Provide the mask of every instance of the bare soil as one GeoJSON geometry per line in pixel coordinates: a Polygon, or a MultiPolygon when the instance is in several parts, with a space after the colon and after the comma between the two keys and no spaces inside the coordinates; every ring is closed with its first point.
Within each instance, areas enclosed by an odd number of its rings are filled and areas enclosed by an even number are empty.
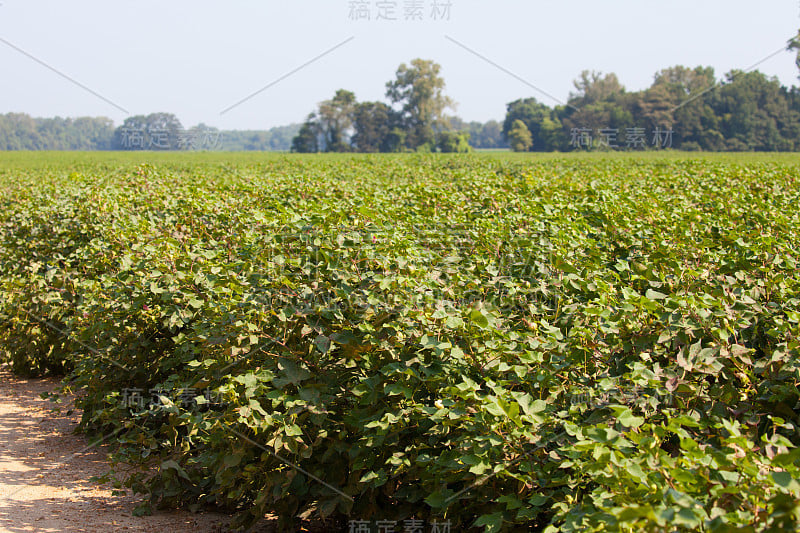
{"type": "Polygon", "coordinates": [[[106,473],[109,465],[102,446],[91,447],[85,436],[73,434],[80,415],[66,413],[71,407],[71,399],[65,397],[60,412],[54,412],[52,402],[41,398],[41,393],[54,391],[59,386],[56,379],[35,380],[19,378],[0,368],[0,532],[117,532],[130,531],[154,533],[170,532],[215,533],[228,530],[229,517],[213,513],[195,514],[183,511],[158,512],[148,517],[133,517],[132,510],[141,501],[132,495],[114,496],[110,487],[91,482],[90,478],[106,473]]]}
{"type": "MultiPolygon", "coordinates": [[[[40,396],[59,390],[60,382],[56,379],[26,379],[13,375],[6,366],[0,364],[0,533],[45,532],[113,533],[120,532],[170,533],[180,532],[201,533],[229,533],[230,516],[211,512],[193,513],[186,511],[156,511],[152,516],[134,517],[131,511],[141,503],[141,496],[114,494],[114,489],[89,480],[105,474],[109,471],[108,450],[101,444],[94,447],[85,436],[75,433],[81,415],[77,411],[68,414],[73,408],[73,398],[62,395],[59,406],[40,396]]],[[[276,516],[268,516],[246,533],[278,533],[276,516]]],[[[299,531],[313,533],[335,531],[331,524],[304,521],[299,531]]]]}

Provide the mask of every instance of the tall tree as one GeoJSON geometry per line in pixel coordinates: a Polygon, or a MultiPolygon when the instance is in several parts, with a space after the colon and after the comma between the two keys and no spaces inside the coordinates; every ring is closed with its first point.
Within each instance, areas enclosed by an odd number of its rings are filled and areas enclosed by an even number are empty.
{"type": "Polygon", "coordinates": [[[353,125],[354,133],[352,137],[352,145],[357,151],[370,153],[393,151],[390,135],[393,129],[399,126],[396,114],[390,106],[381,102],[365,102],[356,104],[353,116],[353,125]]]}
{"type": "Polygon", "coordinates": [[[446,85],[441,73],[441,66],[433,61],[418,59],[413,59],[410,65],[402,64],[396,72],[396,79],[387,83],[387,96],[392,103],[401,106],[401,110],[408,134],[406,141],[410,148],[415,149],[427,144],[432,146],[435,141],[436,133],[447,128],[445,110],[454,106],[454,102],[443,93],[446,85]]]}
{"type": "Polygon", "coordinates": [[[343,152],[351,150],[350,138],[353,121],[353,116],[356,105],[356,96],[351,92],[340,88],[333,98],[319,103],[317,111],[310,114],[298,134],[292,142],[292,151],[305,153],[314,152],[343,152]]]}
{"type": "Polygon", "coordinates": [[[533,138],[526,124],[521,120],[515,120],[507,136],[508,136],[509,143],[513,151],[518,152],[528,151],[533,144],[533,138]]]}
{"type": "Polygon", "coordinates": [[[331,152],[344,152],[350,150],[349,136],[353,121],[353,114],[356,103],[356,98],[354,93],[340,88],[331,100],[327,100],[319,104],[318,115],[321,130],[324,137],[324,151],[331,152]]]}
{"type": "Polygon", "coordinates": [[[310,113],[297,135],[293,138],[292,142],[291,151],[298,153],[315,153],[321,151],[321,136],[319,124],[316,113],[310,113]]]}

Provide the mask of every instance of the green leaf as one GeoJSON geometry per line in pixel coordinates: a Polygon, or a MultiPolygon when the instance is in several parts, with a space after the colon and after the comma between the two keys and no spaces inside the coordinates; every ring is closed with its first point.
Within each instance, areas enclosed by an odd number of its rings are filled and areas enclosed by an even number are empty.
{"type": "Polygon", "coordinates": [[[238,466],[240,464],[243,457],[240,453],[235,455],[226,455],[223,460],[223,464],[227,467],[230,468],[238,466]]]}
{"type": "Polygon", "coordinates": [[[486,514],[479,517],[474,523],[474,527],[485,527],[484,532],[491,533],[501,531],[503,523],[503,513],[501,512],[490,514],[486,514]]]}
{"type": "Polygon", "coordinates": [[[439,509],[444,508],[458,500],[453,499],[452,502],[450,499],[453,495],[452,491],[445,490],[435,492],[426,497],[424,501],[431,507],[435,509],[439,509]]]}
{"type": "Polygon", "coordinates": [[[326,336],[320,335],[315,339],[314,344],[317,350],[321,353],[326,354],[331,348],[331,339],[326,336]]]}
{"type": "Polygon", "coordinates": [[[779,486],[787,490],[796,497],[800,497],[800,483],[788,472],[781,471],[783,472],[772,472],[771,475],[775,483],[779,486]]]}
{"type": "Polygon", "coordinates": [[[617,420],[624,426],[630,428],[637,428],[644,424],[645,419],[640,417],[634,416],[630,409],[627,409],[617,416],[617,420]]]}
{"type": "Polygon", "coordinates": [[[278,364],[283,373],[288,379],[290,383],[297,385],[306,380],[311,379],[311,374],[297,363],[287,359],[283,359],[278,364]]]}
{"type": "Polygon", "coordinates": [[[191,481],[191,479],[185,471],[176,461],[172,460],[168,460],[161,463],[161,470],[175,470],[181,478],[186,480],[191,481]]]}
{"type": "Polygon", "coordinates": [[[669,297],[668,296],[668,295],[655,291],[649,288],[646,292],[645,297],[650,300],[663,300],[669,297]]]}
{"type": "Polygon", "coordinates": [[[483,310],[475,309],[470,313],[469,317],[471,321],[481,329],[489,329],[490,325],[489,317],[485,313],[483,310]]]}
{"type": "Polygon", "coordinates": [[[517,400],[521,408],[525,415],[535,415],[544,412],[547,408],[547,403],[542,400],[533,400],[533,397],[527,394],[517,397],[517,400]]]}

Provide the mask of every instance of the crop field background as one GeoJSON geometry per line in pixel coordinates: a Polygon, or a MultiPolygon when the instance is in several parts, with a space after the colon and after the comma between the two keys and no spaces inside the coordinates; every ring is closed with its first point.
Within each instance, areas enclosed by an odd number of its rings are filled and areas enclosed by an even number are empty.
{"type": "Polygon", "coordinates": [[[383,520],[447,524],[451,531],[794,531],[800,518],[799,346],[800,160],[796,155],[528,154],[326,156],[106,153],[3,153],[0,176],[0,358],[23,375],[66,375],[64,387],[78,395],[83,431],[113,443],[115,468],[107,477],[145,495],[139,514],[158,507],[217,507],[230,511],[243,528],[274,512],[289,531],[299,516],[319,519],[333,532],[383,520]]]}

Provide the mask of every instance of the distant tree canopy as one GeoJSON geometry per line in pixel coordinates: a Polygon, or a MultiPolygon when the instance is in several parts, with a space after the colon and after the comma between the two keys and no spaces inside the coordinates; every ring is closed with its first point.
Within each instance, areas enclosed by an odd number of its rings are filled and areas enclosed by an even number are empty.
{"type": "MultiPolygon", "coordinates": [[[[444,93],[445,83],[441,75],[441,67],[436,62],[415,58],[409,65],[401,64],[396,73],[396,79],[386,84],[386,93],[389,103],[377,102],[357,102],[354,93],[340,89],[332,99],[321,102],[316,111],[311,113],[292,143],[292,151],[301,153],[322,152],[392,152],[415,151],[466,152],[471,150],[469,142],[472,133],[465,128],[450,129],[450,119],[444,112],[455,105],[444,93]]],[[[495,138],[492,143],[501,143],[501,139],[495,138]]]]}
{"type": "Polygon", "coordinates": [[[443,131],[436,135],[436,147],[439,152],[446,153],[467,153],[471,151],[471,147],[469,143],[470,134],[465,132],[443,131]]]}
{"type": "Polygon", "coordinates": [[[503,126],[497,121],[493,120],[483,123],[474,121],[467,123],[458,117],[453,116],[448,118],[449,123],[451,130],[461,132],[469,133],[469,144],[476,149],[504,149],[509,147],[503,135],[503,126]]]}
{"type": "Polygon", "coordinates": [[[26,114],[10,113],[0,116],[0,151],[25,150],[78,150],[85,151],[108,150],[212,150],[235,151],[290,151],[292,140],[301,128],[299,124],[278,127],[265,131],[221,131],[201,124],[186,130],[182,129],[178,120],[174,115],[163,113],[129,118],[117,129],[110,118],[33,118],[26,114]]]}
{"type": "MultiPolygon", "coordinates": [[[[507,105],[507,112],[502,131],[505,138],[511,143],[515,124],[519,122],[527,129],[530,139],[525,145],[525,150],[540,151],[550,151],[556,149],[561,143],[561,134],[562,125],[555,111],[540,103],[533,98],[527,98],[512,102],[507,105]]],[[[521,133],[518,125],[516,130],[517,136],[521,133]]]]}
{"type": "Polygon", "coordinates": [[[354,150],[361,152],[393,152],[399,150],[400,140],[396,133],[402,129],[399,115],[387,104],[380,102],[365,102],[356,104],[354,109],[352,122],[353,132],[351,143],[354,150]]]}
{"type": "Polygon", "coordinates": [[[527,151],[532,147],[533,143],[532,135],[526,125],[522,120],[516,119],[513,123],[508,135],[510,145],[513,151],[518,152],[527,151]]]}
{"type": "MultiPolygon", "coordinates": [[[[397,79],[386,84],[389,104],[378,102],[357,103],[352,92],[340,90],[333,99],[319,104],[318,110],[311,114],[293,144],[293,152],[320,152],[465,151],[467,146],[485,149],[510,147],[517,151],[559,151],[605,149],[641,150],[670,148],[688,150],[727,151],[800,151],[800,89],[782,87],[778,81],[759,72],[730,71],[721,83],[716,80],[713,68],[676,66],[658,71],[650,88],[636,92],[628,92],[615,75],[584,70],[575,82],[567,104],[550,107],[530,97],[509,102],[504,122],[466,123],[457,117],[447,117],[444,112],[454,104],[444,93],[445,84],[439,66],[433,62],[417,59],[397,69],[397,79]]],[[[788,46],[800,51],[800,36],[788,46]]]]}
{"type": "MultiPolygon", "coordinates": [[[[550,107],[529,96],[507,103],[504,121],[468,122],[445,113],[455,105],[446,94],[440,65],[432,61],[416,59],[397,68],[395,79],[386,84],[387,102],[358,102],[354,93],[340,88],[331,99],[321,102],[302,124],[294,124],[263,131],[223,131],[201,124],[185,130],[176,116],[167,112],[129,117],[117,129],[109,118],[35,118],[19,113],[0,114],[0,150],[192,150],[326,152],[398,152],[415,151],[464,152],[473,149],[503,149],[538,152],[601,149],[623,149],[638,150],[667,148],[713,151],[800,151],[800,88],[782,86],[778,80],[757,71],[731,71],[719,82],[712,67],[673,66],[655,73],[651,86],[638,92],[628,92],[615,75],[583,70],[576,81],[566,104],[550,107]]],[[[787,43],[787,49],[797,53],[797,64],[800,69],[800,33],[787,43]]]]}
{"type": "Polygon", "coordinates": [[[652,86],[640,92],[627,92],[615,75],[584,71],[575,82],[576,92],[571,94],[568,103],[551,108],[532,98],[520,99],[508,104],[503,129],[503,136],[516,150],[525,145],[525,135],[518,123],[522,123],[532,136],[528,151],[561,151],[591,149],[650,149],[667,147],[686,150],[731,151],[800,151],[800,89],[782,87],[778,80],[759,72],[730,71],[722,82],[716,82],[713,68],[676,66],[656,72],[652,86]]]}
{"type": "Polygon", "coordinates": [[[179,150],[184,148],[180,135],[184,131],[180,121],[175,115],[167,113],[155,113],[146,116],[140,115],[127,118],[120,127],[115,130],[112,143],[112,149],[117,150],[179,150]]]}
{"type": "Polygon", "coordinates": [[[297,135],[301,128],[301,124],[291,124],[286,126],[281,126],[262,131],[227,130],[220,132],[220,149],[226,151],[290,151],[293,138],[297,135]]]}
{"type": "Polygon", "coordinates": [[[410,66],[401,64],[396,73],[396,79],[386,84],[387,90],[386,95],[393,105],[400,105],[400,119],[407,132],[407,147],[414,149],[436,142],[436,134],[447,129],[449,125],[445,113],[446,109],[454,107],[454,102],[444,94],[445,82],[441,75],[441,66],[431,60],[413,59],[410,66]]]}
{"type": "Polygon", "coordinates": [[[59,118],[47,119],[33,118],[25,114],[15,113],[10,113],[5,115],[0,115],[0,150],[106,150],[110,149],[114,128],[112,120],[107,118],[87,118],[65,119],[59,118]]]}

